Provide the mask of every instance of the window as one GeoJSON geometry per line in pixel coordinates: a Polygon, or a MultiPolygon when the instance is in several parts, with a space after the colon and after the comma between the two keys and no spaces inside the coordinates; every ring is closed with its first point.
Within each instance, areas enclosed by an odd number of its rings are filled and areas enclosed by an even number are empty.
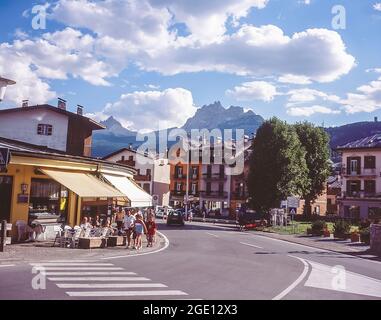
{"type": "Polygon", "coordinates": [[[368,209],[368,218],[371,219],[381,219],[381,208],[375,207],[373,207],[368,209]]]}
{"type": "Polygon", "coordinates": [[[364,168],[367,169],[375,169],[376,165],[376,157],[374,156],[365,156],[364,159],[364,168]]]}
{"type": "Polygon", "coordinates": [[[376,184],[375,180],[365,180],[364,183],[364,189],[365,193],[370,194],[372,194],[376,192],[376,184]]]}
{"type": "Polygon", "coordinates": [[[182,190],[182,184],[180,183],[176,183],[176,191],[181,192],[182,190]]]}
{"type": "Polygon", "coordinates": [[[197,192],[197,184],[196,183],[192,183],[191,190],[191,192],[194,196],[197,192]]]}
{"type": "Polygon", "coordinates": [[[315,210],[314,210],[316,215],[320,215],[320,207],[318,204],[315,208],[315,210]]]}
{"type": "Polygon", "coordinates": [[[133,161],[133,156],[129,156],[129,161],[133,161]]]}
{"type": "Polygon", "coordinates": [[[151,169],[147,169],[146,171],[146,175],[151,176],[151,169]]]}
{"type": "Polygon", "coordinates": [[[51,136],[52,135],[53,127],[52,125],[46,124],[38,124],[37,133],[39,135],[51,136]]]}
{"type": "Polygon", "coordinates": [[[125,161],[125,156],[122,156],[121,159],[121,161],[125,161]]]}

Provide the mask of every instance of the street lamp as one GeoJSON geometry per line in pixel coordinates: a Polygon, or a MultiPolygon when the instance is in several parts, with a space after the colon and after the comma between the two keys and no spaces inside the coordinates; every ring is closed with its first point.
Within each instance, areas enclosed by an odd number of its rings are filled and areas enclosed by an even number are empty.
{"type": "Polygon", "coordinates": [[[0,78],[0,103],[4,98],[7,86],[13,85],[17,83],[16,82],[12,80],[1,77],[0,78]]]}

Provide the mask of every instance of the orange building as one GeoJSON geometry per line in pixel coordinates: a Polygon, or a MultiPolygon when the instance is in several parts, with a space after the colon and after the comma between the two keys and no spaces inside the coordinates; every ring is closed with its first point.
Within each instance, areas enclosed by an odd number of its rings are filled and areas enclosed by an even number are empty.
{"type": "Polygon", "coordinates": [[[200,182],[201,170],[201,163],[194,164],[192,163],[188,164],[179,162],[177,163],[171,163],[170,168],[170,205],[174,207],[181,206],[185,205],[186,194],[186,190],[187,182],[188,180],[188,197],[190,205],[198,205],[199,203],[200,182]]]}

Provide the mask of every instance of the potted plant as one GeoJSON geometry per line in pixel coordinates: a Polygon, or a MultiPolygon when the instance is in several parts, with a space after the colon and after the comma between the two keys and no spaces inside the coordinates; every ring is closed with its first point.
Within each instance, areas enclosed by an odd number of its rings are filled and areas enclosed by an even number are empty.
{"type": "Polygon", "coordinates": [[[319,220],[312,222],[311,229],[312,235],[318,236],[322,236],[324,233],[324,231],[327,227],[327,223],[326,225],[325,221],[319,220]]]}
{"type": "Polygon", "coordinates": [[[334,234],[335,238],[342,239],[347,239],[347,237],[350,231],[350,223],[345,220],[337,220],[334,225],[334,234]]]}
{"type": "Polygon", "coordinates": [[[358,231],[355,231],[351,233],[351,242],[355,243],[360,242],[360,233],[359,235],[358,231]]]}

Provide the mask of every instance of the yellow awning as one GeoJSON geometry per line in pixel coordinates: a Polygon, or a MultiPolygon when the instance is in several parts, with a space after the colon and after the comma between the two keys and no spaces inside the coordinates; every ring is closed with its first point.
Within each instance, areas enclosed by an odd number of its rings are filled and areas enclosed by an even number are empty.
{"type": "Polygon", "coordinates": [[[106,197],[110,198],[121,197],[125,197],[125,195],[118,190],[104,182],[98,179],[94,176],[90,174],[74,172],[56,171],[52,170],[42,169],[41,171],[53,179],[66,187],[81,197],[106,197]]]}

